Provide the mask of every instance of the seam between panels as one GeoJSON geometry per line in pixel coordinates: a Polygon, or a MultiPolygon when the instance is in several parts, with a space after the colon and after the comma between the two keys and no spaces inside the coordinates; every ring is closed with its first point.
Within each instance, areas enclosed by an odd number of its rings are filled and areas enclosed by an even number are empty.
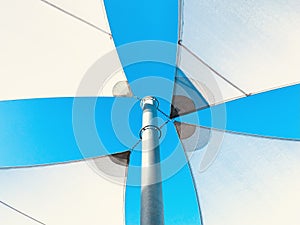
{"type": "Polygon", "coordinates": [[[175,84],[178,71],[178,67],[180,63],[181,59],[181,49],[178,44],[181,39],[182,35],[183,21],[183,0],[178,0],[177,5],[178,3],[178,30],[177,45],[176,58],[176,62],[174,74],[174,82],[172,94],[172,98],[171,102],[169,115],[168,117],[170,118],[172,110],[173,96],[174,98],[175,90],[175,84]]]}
{"type": "Polygon", "coordinates": [[[106,9],[105,5],[104,0],[101,0],[101,9],[103,14],[102,16],[105,21],[105,28],[108,33],[109,31],[110,38],[112,39],[113,43],[114,43],[111,30],[110,27],[110,26],[107,15],[106,10],[106,9]]]}
{"type": "Polygon", "coordinates": [[[198,127],[204,129],[211,130],[219,132],[225,132],[225,133],[237,135],[244,136],[259,138],[267,139],[272,140],[278,140],[287,141],[296,142],[300,142],[300,139],[288,138],[276,137],[260,135],[256,134],[252,134],[239,132],[234,131],[226,130],[210,127],[188,123],[176,121],[174,122],[177,123],[184,124],[188,126],[193,126],[198,127]]]}
{"type": "Polygon", "coordinates": [[[270,88],[264,89],[260,91],[249,93],[247,97],[259,94],[263,94],[262,93],[271,91],[283,88],[287,88],[291,86],[295,86],[300,85],[300,81],[298,81],[290,83],[277,86],[272,87],[270,88]]]}
{"type": "Polygon", "coordinates": [[[184,26],[183,17],[183,12],[184,0],[178,0],[178,35],[177,52],[176,63],[176,67],[178,67],[181,60],[181,51],[180,44],[179,44],[181,41],[183,33],[183,24],[184,26]]]}
{"type": "Polygon", "coordinates": [[[202,107],[192,112],[188,112],[180,115],[176,117],[174,117],[174,119],[179,117],[187,115],[198,112],[202,110],[204,110],[208,108],[214,107],[226,103],[224,104],[239,100],[240,99],[250,97],[257,95],[262,94],[266,92],[273,91],[278,89],[291,87],[294,86],[300,85],[300,82],[294,82],[296,83],[292,83],[285,85],[278,86],[270,89],[266,89],[259,92],[254,92],[246,96],[242,95],[231,98],[225,99],[227,100],[217,102],[212,104],[209,104],[209,106],[202,107]]]}
{"type": "Polygon", "coordinates": [[[125,172],[125,179],[126,179],[123,185],[123,205],[122,203],[123,209],[123,225],[126,225],[126,193],[127,187],[128,173],[130,161],[131,151],[129,153],[128,161],[125,172]]]}
{"type": "MultiPolygon", "coordinates": [[[[200,200],[200,196],[198,195],[200,195],[196,185],[195,177],[192,171],[190,163],[188,159],[187,158],[188,162],[188,166],[190,170],[191,175],[193,184],[194,184],[194,189],[196,193],[196,198],[198,206],[199,212],[200,221],[201,225],[204,225],[202,211],[200,200]]],[[[185,153],[186,159],[187,157],[185,153]]]]}
{"type": "MultiPolygon", "coordinates": [[[[203,107],[199,109],[196,111],[195,112],[203,110],[207,108],[217,106],[221,104],[227,103],[239,100],[240,99],[255,96],[261,94],[263,94],[270,91],[274,91],[278,89],[284,88],[288,88],[294,86],[300,85],[300,81],[298,82],[297,82],[286,84],[279,86],[278,86],[271,88],[262,90],[258,92],[255,92],[251,93],[246,96],[243,95],[234,97],[233,98],[229,98],[223,101],[217,102],[213,104],[209,104],[209,106],[207,107],[203,107]]],[[[186,115],[192,113],[195,113],[193,112],[189,112],[191,113],[184,114],[182,115],[186,115]]],[[[182,116],[181,114],[180,116],[182,116]]]]}
{"type": "Polygon", "coordinates": [[[221,74],[210,66],[210,65],[205,62],[197,55],[190,49],[182,43],[182,40],[181,40],[177,43],[183,48],[193,56],[199,61],[203,64],[209,69],[226,82],[240,92],[247,97],[249,94],[236,85],[225,77],[225,76],[221,74]]]}
{"type": "Polygon", "coordinates": [[[242,98],[249,97],[251,96],[246,96],[242,95],[240,96],[235,97],[222,101],[211,104],[206,105],[208,106],[203,106],[199,108],[198,107],[195,111],[183,113],[173,118],[170,119],[173,119],[178,118],[182,116],[188,115],[194,113],[196,113],[203,110],[213,107],[226,103],[237,100],[242,98]]]}
{"type": "Polygon", "coordinates": [[[116,152],[116,153],[100,156],[88,158],[85,158],[77,160],[68,161],[62,162],[58,162],[42,164],[33,165],[23,166],[14,166],[0,167],[0,172],[6,170],[14,170],[23,169],[38,168],[51,167],[53,166],[66,165],[78,163],[83,163],[86,161],[93,160],[101,158],[110,156],[116,154],[128,152],[131,152],[131,149],[128,149],[128,150],[116,152]]]}
{"type": "Polygon", "coordinates": [[[259,91],[248,93],[243,90],[229,80],[224,76],[214,69],[193,52],[186,46],[182,43],[182,40],[180,40],[178,41],[178,45],[179,45],[191,54],[199,61],[202,63],[216,75],[222,79],[237,90],[242,93],[242,96],[239,96],[227,99],[223,101],[218,102],[213,104],[210,104],[210,106],[213,106],[238,99],[245,97],[248,97],[266,92],[287,87],[293,86],[300,85],[300,81],[297,81],[281,85],[276,86],[269,88],[263,89],[259,91]]]}
{"type": "Polygon", "coordinates": [[[132,97],[138,100],[142,100],[141,99],[140,97],[135,95],[132,88],[131,87],[129,81],[128,83],[128,78],[124,70],[123,65],[120,59],[119,54],[117,50],[117,48],[114,41],[113,35],[111,31],[109,20],[106,11],[106,9],[104,0],[101,0],[102,3],[101,6],[103,13],[103,18],[105,19],[106,29],[110,30],[109,31],[110,38],[115,51],[116,51],[118,58],[118,60],[122,68],[122,75],[126,80],[128,87],[130,90],[132,94],[132,97]]]}
{"type": "MultiPolygon", "coordinates": [[[[200,221],[201,225],[204,225],[203,220],[202,211],[200,202],[200,198],[198,190],[196,186],[195,178],[191,168],[190,161],[187,155],[183,144],[181,138],[180,140],[179,135],[178,137],[180,142],[183,150],[184,152],[185,157],[187,161],[187,166],[188,164],[190,174],[192,179],[194,190],[196,194],[196,199],[199,211],[199,213],[200,221]]],[[[177,136],[178,134],[176,130],[177,136]]]]}
{"type": "Polygon", "coordinates": [[[7,203],[4,202],[0,200],[0,204],[4,205],[5,207],[9,208],[15,212],[16,213],[20,214],[25,217],[32,220],[33,221],[40,224],[45,225],[46,225],[46,224],[25,213],[19,210],[12,206],[7,203]]]}
{"type": "Polygon", "coordinates": [[[126,150],[122,151],[114,152],[116,153],[101,156],[86,158],[75,160],[68,161],[62,162],[58,162],[42,164],[33,165],[23,166],[14,166],[0,167],[0,172],[6,170],[22,169],[39,168],[49,167],[62,165],[66,165],[78,163],[82,163],[89,160],[93,160],[109,156],[115,154],[123,153],[127,152],[131,153],[131,152],[141,141],[142,140],[138,140],[132,147],[126,150]]]}
{"type": "Polygon", "coordinates": [[[99,27],[95,25],[80,17],[79,17],[72,13],[54,4],[49,1],[45,0],[40,0],[40,1],[57,10],[71,17],[72,17],[77,20],[95,29],[107,35],[111,38],[111,33],[102,28],[99,27]]]}

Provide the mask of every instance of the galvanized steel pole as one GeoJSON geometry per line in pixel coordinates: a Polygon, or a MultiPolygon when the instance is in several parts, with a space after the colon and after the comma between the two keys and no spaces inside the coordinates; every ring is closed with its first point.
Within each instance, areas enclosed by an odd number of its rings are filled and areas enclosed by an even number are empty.
{"type": "Polygon", "coordinates": [[[143,110],[143,127],[141,130],[140,135],[142,139],[142,162],[141,185],[141,214],[140,225],[164,225],[164,215],[162,195],[161,173],[160,164],[160,156],[159,139],[161,135],[161,131],[157,126],[157,113],[158,101],[153,97],[148,97],[142,98],[141,102],[141,106],[143,110]]]}

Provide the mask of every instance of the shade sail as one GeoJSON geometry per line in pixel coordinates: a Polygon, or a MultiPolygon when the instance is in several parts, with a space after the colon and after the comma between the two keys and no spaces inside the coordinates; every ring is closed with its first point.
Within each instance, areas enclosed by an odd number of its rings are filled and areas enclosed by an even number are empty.
{"type": "MultiPolygon", "coordinates": [[[[160,145],[162,177],[163,181],[163,196],[165,220],[165,225],[201,225],[201,212],[199,211],[196,193],[191,174],[184,152],[179,140],[176,136],[176,130],[173,123],[167,123],[162,129],[162,133],[167,135],[161,139],[160,145]]],[[[139,145],[131,152],[130,165],[129,163],[128,173],[125,202],[126,220],[126,225],[133,225],[140,224],[140,193],[141,187],[139,186],[141,182],[140,178],[141,174],[141,161],[140,159],[142,151],[141,146],[139,145]]]]}
{"type": "MultiPolygon", "coordinates": [[[[0,57],[1,62],[0,75],[0,100],[51,97],[72,97],[76,95],[79,84],[89,68],[94,64],[97,59],[114,49],[114,44],[109,35],[77,19],[42,1],[31,0],[19,2],[13,0],[2,4],[0,11],[1,18],[2,36],[0,46],[1,50],[0,57]]],[[[101,1],[76,1],[50,1],[64,10],[81,18],[108,32],[110,32],[103,4],[101,1]]],[[[125,75],[121,72],[116,75],[118,78],[111,84],[112,88],[118,81],[126,81],[125,75]]],[[[121,67],[117,54],[109,62],[120,69],[121,67]]],[[[100,78],[103,81],[97,84],[101,87],[111,74],[106,74],[102,72],[100,78]]],[[[89,92],[84,94],[90,96],[100,95],[100,93],[89,92]]],[[[101,95],[107,95],[112,96],[111,91],[107,91],[101,95]]]]}
{"type": "Polygon", "coordinates": [[[0,222],[4,224],[10,224],[10,223],[26,225],[35,225],[39,224],[38,222],[31,220],[33,219],[28,218],[23,215],[15,213],[15,211],[2,204],[0,204],[0,213],[1,217],[0,222]]]}
{"type": "Polygon", "coordinates": [[[138,139],[129,130],[128,123],[116,124],[120,115],[128,117],[128,108],[136,103],[136,100],[132,98],[119,98],[117,99],[109,97],[84,97],[82,98],[60,98],[32,99],[8,101],[4,101],[0,102],[0,167],[27,166],[56,163],[101,156],[127,150],[133,146],[138,139]],[[127,108],[122,106],[127,105],[127,108]]]}
{"type": "MultiPolygon", "coordinates": [[[[225,77],[221,77],[210,67],[205,62],[200,60],[195,54],[189,51],[190,50],[179,45],[179,52],[178,67],[183,71],[185,75],[190,81],[194,87],[192,88],[203,95],[207,102],[211,106],[215,105],[225,102],[223,101],[231,100],[242,97],[245,97],[245,94],[231,84],[225,77]]],[[[193,99],[191,95],[185,94],[191,99],[193,99]]],[[[176,77],[180,77],[178,74],[176,77]]],[[[195,110],[201,109],[201,107],[195,110]]]]}
{"type": "Polygon", "coordinates": [[[251,134],[270,137],[275,137],[291,139],[300,139],[300,117],[298,116],[300,113],[300,102],[296,100],[300,97],[300,84],[298,84],[250,96],[246,98],[241,98],[228,102],[214,106],[188,114],[176,119],[178,121],[215,128],[223,130],[239,132],[240,133],[251,134]],[[290,99],[291,103],[286,103],[290,99]]]}
{"type": "MultiPolygon", "coordinates": [[[[194,85],[192,80],[186,77],[183,72],[178,69],[177,68],[174,84],[172,101],[172,105],[170,114],[170,118],[174,118],[183,115],[206,108],[210,105],[209,104],[206,100],[198,90],[194,85]]],[[[202,93],[204,93],[203,90],[202,93]]]]}
{"type": "MultiPolygon", "coordinates": [[[[112,154],[130,149],[139,139],[141,116],[138,99],[150,94],[160,100],[160,124],[167,124],[173,128],[163,133],[164,158],[168,158],[167,162],[162,163],[165,181],[164,190],[167,201],[168,221],[188,224],[180,218],[189,217],[191,224],[199,223],[201,214],[205,225],[233,224],[299,224],[296,214],[300,198],[296,195],[300,188],[297,179],[299,175],[299,141],[265,138],[199,128],[199,123],[185,127],[175,124],[183,145],[177,145],[172,119],[199,110],[268,90],[299,83],[299,69],[297,64],[299,56],[299,3],[295,0],[269,2],[264,0],[254,2],[232,1],[225,4],[221,1],[171,0],[134,0],[130,1],[108,0],[100,1],[94,0],[52,1],[38,0],[18,1],[12,0],[2,4],[0,11],[2,34],[0,57],[2,64],[0,71],[0,167],[7,167],[0,170],[0,200],[46,224],[124,224],[124,187],[129,155],[118,157],[112,154]],[[178,206],[197,207],[196,190],[202,209],[186,212],[178,206]],[[109,156],[86,162],[60,163],[105,155],[109,156]],[[191,191],[188,198],[184,189],[170,190],[183,186],[182,177],[191,191]],[[183,154],[182,147],[190,160],[190,172],[183,154]],[[172,194],[181,196],[172,202],[172,194]],[[194,177],[195,191],[192,185],[191,173],[194,177]],[[125,98],[103,98],[103,96],[125,98]],[[36,166],[50,163],[54,165],[36,166]]],[[[0,223],[36,223],[31,219],[0,204],[0,223]]],[[[131,163],[132,178],[138,187],[140,166],[138,160],[138,167],[131,163]]],[[[126,213],[129,219],[136,215],[129,208],[126,213]]],[[[220,113],[217,119],[224,125],[225,120],[220,113]]],[[[132,201],[132,195],[126,195],[127,201],[132,201]]],[[[129,178],[126,185],[134,186],[129,178]]]]}
{"type": "MultiPolygon", "coordinates": [[[[181,135],[183,146],[187,155],[190,159],[189,163],[192,171],[201,205],[201,210],[204,224],[211,225],[226,224],[241,224],[245,225],[256,224],[260,225],[267,224],[281,224],[286,223],[295,225],[300,223],[297,211],[300,200],[298,193],[300,189],[300,183],[298,178],[300,174],[299,159],[300,161],[300,142],[291,140],[259,137],[226,132],[197,126],[194,126],[194,133],[186,136],[181,135]],[[207,155],[215,155],[210,158],[211,162],[204,162],[208,159],[207,155]],[[203,135],[198,135],[210,133],[209,139],[203,135]],[[220,146],[219,151],[214,151],[216,146],[220,146]],[[205,168],[201,167],[204,163],[209,166],[205,168]],[[212,139],[217,136],[218,140],[212,139]]],[[[187,127],[193,126],[185,124],[187,127]]]]}
{"type": "MultiPolygon", "coordinates": [[[[176,67],[176,57],[178,33],[178,1],[167,0],[163,1],[156,0],[150,1],[145,0],[137,1],[104,0],[107,15],[116,47],[119,47],[123,45],[132,44],[136,42],[142,42],[132,46],[135,48],[124,51],[118,48],[118,53],[126,75],[130,84],[134,84],[137,80],[140,84],[132,88],[135,95],[141,98],[145,96],[154,94],[155,96],[160,97],[159,93],[161,89],[164,89],[164,85],[160,85],[159,81],[156,85],[151,85],[152,93],[148,92],[149,83],[153,83],[150,77],[159,78],[163,83],[163,78],[169,80],[169,83],[173,83],[176,67]],[[127,61],[132,58],[139,59],[133,64],[128,67],[127,61]],[[150,40],[155,41],[160,44],[151,44],[150,40]],[[172,65],[164,65],[169,62],[172,65]],[[144,89],[146,86],[146,92],[144,89]]],[[[163,97],[170,103],[172,96],[172,88],[166,87],[163,97]]],[[[164,110],[169,111],[170,107],[164,110]]]]}
{"type": "MultiPolygon", "coordinates": [[[[300,82],[298,61],[300,49],[299,41],[300,33],[299,25],[300,21],[299,11],[300,5],[297,0],[281,1],[252,1],[248,2],[242,1],[229,1],[225,5],[223,1],[208,1],[184,0],[182,6],[182,24],[181,35],[182,45],[187,49],[193,53],[195,57],[201,59],[219,74],[212,72],[211,74],[222,93],[223,98],[214,101],[227,101],[231,99],[280,87],[298,83],[300,82]]],[[[191,72],[191,78],[203,83],[207,86],[205,82],[206,77],[201,70],[191,72]]],[[[191,65],[190,58],[184,50],[178,67],[185,67],[191,65]]],[[[195,69],[188,67],[189,71],[195,69]]],[[[204,64],[199,61],[198,64],[204,64]]],[[[204,67],[200,65],[197,67],[204,67]]]]}
{"type": "MultiPolygon", "coordinates": [[[[126,180],[129,154],[125,152],[110,156],[83,161],[63,164],[49,165],[50,166],[4,169],[0,170],[0,176],[2,181],[0,189],[0,197],[2,201],[33,218],[45,224],[83,224],[87,223],[92,225],[101,224],[124,224],[124,187],[126,180]],[[112,177],[111,170],[118,166],[118,172],[113,174],[118,178],[119,183],[111,182],[105,174],[107,173],[112,177]],[[103,161],[110,164],[110,168],[103,169],[103,161]],[[118,159],[122,158],[122,164],[118,159]],[[89,165],[98,165],[98,167],[91,166],[89,165]],[[100,167],[101,169],[95,170],[100,167]]],[[[19,213],[0,204],[0,224],[40,224],[35,221],[19,213]],[[10,209],[13,213],[7,212],[10,209]]]]}

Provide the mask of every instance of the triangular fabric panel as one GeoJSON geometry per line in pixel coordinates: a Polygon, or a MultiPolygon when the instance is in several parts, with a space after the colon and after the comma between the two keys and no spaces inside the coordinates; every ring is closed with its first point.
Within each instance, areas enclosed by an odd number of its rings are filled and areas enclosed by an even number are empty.
{"type": "MultiPolygon", "coordinates": [[[[292,85],[300,82],[299,70],[300,44],[299,46],[300,30],[299,26],[300,20],[300,6],[298,0],[280,1],[253,1],[247,2],[239,0],[226,4],[222,1],[208,1],[184,0],[182,18],[182,45],[192,52],[225,78],[233,87],[237,87],[246,94],[253,94],[280,87],[292,85]]],[[[223,97],[220,101],[226,101],[238,97],[237,93],[233,92],[235,88],[226,90],[220,85],[223,97]]]]}
{"type": "Polygon", "coordinates": [[[130,153],[128,150],[128,152],[112,154],[105,157],[100,157],[93,160],[89,160],[88,162],[91,167],[96,171],[97,171],[101,174],[104,173],[104,177],[105,176],[109,179],[118,183],[120,183],[124,182],[124,167],[128,168],[130,153]]]}
{"type": "Polygon", "coordinates": [[[199,92],[201,93],[211,107],[212,106],[221,103],[225,101],[232,100],[237,98],[246,96],[247,95],[238,89],[222,77],[220,77],[216,71],[195,55],[186,48],[179,44],[178,48],[179,54],[177,63],[179,68],[182,70],[185,75],[199,92]]]}
{"type": "MultiPolygon", "coordinates": [[[[171,102],[172,96],[172,90],[174,75],[176,68],[177,40],[178,34],[178,2],[171,0],[162,1],[158,0],[146,1],[148,0],[134,1],[104,0],[105,7],[113,38],[126,76],[134,94],[140,98],[150,95],[171,102]]],[[[171,110],[168,106],[162,110],[167,113],[171,110]]]]}
{"type": "Polygon", "coordinates": [[[178,69],[177,68],[176,74],[173,91],[172,105],[171,109],[170,118],[173,118],[203,109],[209,106],[207,102],[201,94],[195,87],[191,81],[178,69]]]}
{"type": "Polygon", "coordinates": [[[87,2],[82,0],[70,1],[44,1],[30,0],[25,2],[11,1],[1,3],[0,12],[2,32],[1,50],[0,57],[2,64],[0,71],[0,100],[54,97],[93,96],[113,96],[112,89],[119,81],[126,81],[122,68],[111,37],[105,12],[101,1],[91,0],[87,2]],[[100,27],[104,30],[108,29],[106,33],[88,24],[90,23],[100,27]]]}
{"type": "Polygon", "coordinates": [[[110,28],[108,23],[104,6],[103,1],[93,0],[74,0],[70,1],[66,0],[62,1],[63,0],[42,0],[41,1],[46,3],[44,4],[52,4],[78,17],[85,21],[94,25],[100,29],[102,29],[106,32],[110,33],[110,28]]]}
{"type": "Polygon", "coordinates": [[[129,149],[139,140],[131,131],[129,126],[126,126],[119,122],[120,115],[127,115],[132,106],[137,102],[132,98],[92,97],[83,97],[81,98],[61,98],[31,99],[8,101],[0,101],[0,167],[28,166],[57,163],[84,159],[112,154],[129,149]]]}
{"type": "Polygon", "coordinates": [[[296,101],[300,98],[300,84],[298,84],[250,96],[246,98],[242,98],[222,104],[217,105],[201,111],[183,116],[182,115],[178,121],[196,125],[201,125],[205,127],[212,127],[218,129],[240,133],[279,138],[295,139],[300,140],[300,101],[296,101]],[[286,103],[287,99],[291,99],[292,103],[286,103]]]}
{"type": "Polygon", "coordinates": [[[12,209],[6,206],[0,202],[0,223],[3,224],[12,224],[31,225],[36,225],[41,224],[21,214],[17,213],[12,209]]]}
{"type": "Polygon", "coordinates": [[[198,126],[190,124],[178,122],[174,122],[175,125],[177,133],[182,143],[185,150],[185,151],[190,152],[197,151],[195,150],[200,150],[206,146],[210,140],[211,136],[211,129],[198,126]]]}
{"type": "MultiPolygon", "coordinates": [[[[194,127],[193,132],[188,132],[191,137],[184,136],[181,140],[186,153],[190,161],[189,162],[196,185],[198,195],[201,205],[201,210],[204,224],[209,225],[248,225],[255,224],[259,225],[272,224],[276,225],[283,224],[291,224],[295,225],[300,223],[298,212],[300,197],[298,193],[300,188],[300,183],[298,178],[300,175],[300,169],[299,165],[300,159],[300,142],[291,140],[266,138],[257,136],[252,136],[233,133],[198,127],[194,127]],[[189,140],[195,140],[194,144],[199,146],[189,146],[189,140]],[[210,139],[206,140],[205,135],[210,131],[210,139]]],[[[182,129],[188,130],[189,125],[184,125],[182,129]]]]}
{"type": "MultiPolygon", "coordinates": [[[[129,160],[129,153],[127,152],[105,157],[76,162],[38,167],[33,167],[9,169],[0,170],[0,176],[3,181],[0,188],[0,200],[8,204],[16,209],[45,224],[54,224],[71,225],[89,224],[93,225],[102,224],[124,224],[124,190],[127,174],[127,168],[129,160]],[[105,174],[101,164],[103,160],[108,158],[110,156],[110,171],[117,165],[119,169],[117,174],[119,183],[110,181],[111,175],[108,178],[105,174]],[[96,162],[102,172],[95,170],[97,168],[90,166],[96,162]],[[121,158],[122,160],[122,170],[119,163],[114,163],[121,158]]],[[[18,224],[16,216],[20,217],[20,213],[16,212],[8,214],[2,214],[3,208],[1,205],[0,210],[0,221],[7,222],[4,224],[18,224]]],[[[27,224],[38,224],[33,222],[27,224]]],[[[30,221],[27,216],[25,219],[30,221]]],[[[18,223],[22,225],[27,223],[18,223]]]]}
{"type": "MultiPolygon", "coordinates": [[[[162,129],[163,133],[167,129],[168,135],[163,139],[161,139],[160,151],[162,175],[163,183],[162,182],[163,190],[163,199],[165,218],[165,225],[173,224],[197,225],[201,224],[201,217],[197,201],[197,197],[190,170],[187,164],[187,160],[184,152],[178,138],[176,136],[176,130],[172,122],[166,124],[162,129]]],[[[140,164],[141,152],[142,150],[140,144],[132,151],[128,174],[126,193],[126,224],[131,225],[140,224],[140,210],[141,190],[140,186],[141,180],[141,169],[143,169],[140,164]]]]}

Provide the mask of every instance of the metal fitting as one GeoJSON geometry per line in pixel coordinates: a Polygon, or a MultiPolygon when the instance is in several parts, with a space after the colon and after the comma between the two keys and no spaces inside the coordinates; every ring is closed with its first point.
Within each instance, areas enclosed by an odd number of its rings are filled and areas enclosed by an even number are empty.
{"type": "Polygon", "coordinates": [[[162,134],[160,128],[154,125],[148,125],[142,128],[141,129],[139,133],[140,140],[141,138],[142,140],[142,135],[145,130],[149,129],[153,129],[157,131],[158,131],[159,135],[159,139],[160,138],[162,134]]]}
{"type": "Polygon", "coordinates": [[[147,97],[142,98],[140,102],[140,105],[143,110],[145,104],[148,104],[155,105],[155,106],[158,110],[159,105],[159,101],[154,97],[150,96],[145,96],[147,97]]]}

